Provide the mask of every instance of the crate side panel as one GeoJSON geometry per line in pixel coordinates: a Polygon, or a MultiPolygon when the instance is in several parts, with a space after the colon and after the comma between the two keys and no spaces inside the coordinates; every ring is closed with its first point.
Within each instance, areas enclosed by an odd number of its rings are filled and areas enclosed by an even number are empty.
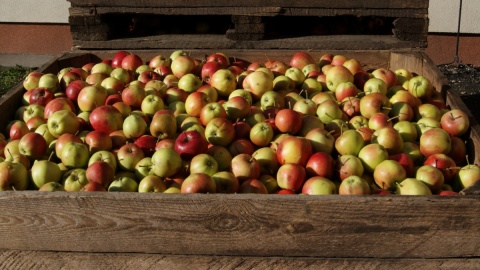
{"type": "MultiPolygon", "coordinates": [[[[392,36],[382,36],[366,35],[351,36],[347,35],[329,36],[309,36],[305,37],[261,40],[232,40],[220,35],[161,35],[141,38],[135,38],[119,39],[104,41],[73,40],[74,49],[79,50],[127,49],[132,50],[157,49],[178,49],[181,43],[181,49],[216,49],[220,50],[227,49],[258,49],[269,50],[273,49],[294,50],[391,50],[409,48],[412,46],[412,42],[399,40],[392,36]]],[[[423,42],[416,42],[414,47],[421,48],[427,45],[423,42]]]]}
{"type": "Polygon", "coordinates": [[[267,6],[294,7],[310,7],[339,8],[428,8],[428,0],[389,0],[385,1],[369,0],[347,0],[341,1],[335,0],[313,1],[304,0],[296,1],[279,0],[271,1],[263,1],[249,0],[243,1],[199,0],[195,1],[189,0],[180,0],[176,1],[164,0],[159,1],[155,0],[141,0],[137,1],[119,0],[69,0],[72,6],[117,6],[136,7],[140,6],[151,7],[190,7],[195,6],[199,7],[206,6],[227,6],[231,7],[240,6],[256,6],[254,7],[267,6]]]}
{"type": "Polygon", "coordinates": [[[308,269],[336,269],[341,270],[360,269],[414,269],[435,270],[440,268],[445,269],[474,269],[479,265],[480,260],[475,258],[469,259],[444,259],[440,258],[434,259],[382,259],[370,258],[366,259],[328,258],[262,257],[218,256],[168,256],[160,254],[95,253],[55,252],[4,250],[0,252],[0,269],[36,269],[47,265],[52,269],[120,269],[136,267],[142,269],[308,269]]]}
{"type": "Polygon", "coordinates": [[[270,256],[364,258],[435,258],[476,257],[480,256],[480,222],[477,209],[480,205],[478,197],[386,196],[325,196],[231,195],[195,195],[98,193],[92,194],[53,192],[48,194],[33,192],[0,192],[0,202],[3,208],[0,225],[0,234],[11,236],[0,242],[0,249],[51,251],[153,253],[187,255],[270,256]]]}

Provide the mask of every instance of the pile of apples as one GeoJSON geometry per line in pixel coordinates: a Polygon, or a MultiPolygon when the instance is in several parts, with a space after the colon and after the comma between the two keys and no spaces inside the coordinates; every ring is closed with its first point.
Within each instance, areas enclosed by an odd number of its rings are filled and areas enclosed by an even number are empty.
{"type": "Polygon", "coordinates": [[[428,78],[405,69],[391,70],[385,67],[367,71],[357,59],[327,53],[317,58],[306,52],[293,52],[289,62],[272,59],[259,62],[249,62],[218,52],[196,58],[180,49],[168,56],[158,55],[147,60],[134,53],[119,50],[112,58],[78,67],[65,67],[56,74],[32,72],[25,78],[22,104],[0,138],[0,190],[81,191],[113,191],[179,193],[248,193],[271,194],[351,194],[453,195],[480,180],[480,166],[468,163],[466,141],[470,126],[468,115],[461,110],[448,108],[428,78]]]}

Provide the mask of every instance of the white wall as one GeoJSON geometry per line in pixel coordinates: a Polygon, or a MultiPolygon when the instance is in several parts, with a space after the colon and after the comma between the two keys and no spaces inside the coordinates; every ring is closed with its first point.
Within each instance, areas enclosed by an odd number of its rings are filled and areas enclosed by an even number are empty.
{"type": "MultiPolygon", "coordinates": [[[[68,9],[70,6],[70,2],[63,0],[0,0],[0,22],[51,23],[68,23],[68,9]]],[[[430,19],[429,32],[456,33],[458,25],[458,13],[460,0],[430,0],[429,17],[430,19]]],[[[480,16],[480,0],[463,0],[462,7],[461,33],[480,33],[480,21],[476,18],[480,16]]]]}
{"type": "MultiPolygon", "coordinates": [[[[447,33],[452,32],[456,33],[458,28],[458,18],[459,14],[460,0],[430,0],[429,15],[430,23],[429,28],[429,32],[447,33]]],[[[461,16],[460,29],[462,33],[480,33],[480,21],[478,17],[480,16],[480,0],[462,0],[462,11],[461,16]]]]}

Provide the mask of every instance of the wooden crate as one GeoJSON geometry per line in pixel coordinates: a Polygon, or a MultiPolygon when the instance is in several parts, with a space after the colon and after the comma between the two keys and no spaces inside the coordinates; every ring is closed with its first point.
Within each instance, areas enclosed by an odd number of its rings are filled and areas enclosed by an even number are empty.
{"type": "MultiPolygon", "coordinates": [[[[472,191],[465,190],[462,196],[339,196],[295,196],[240,194],[143,194],[135,193],[10,191],[0,192],[0,232],[3,237],[0,243],[0,268],[97,269],[151,268],[168,269],[287,269],[304,268],[309,269],[330,268],[405,269],[476,269],[480,263],[480,220],[479,216],[480,198],[474,187],[472,191]]],[[[437,90],[444,93],[449,106],[468,111],[460,98],[449,90],[445,79],[428,57],[423,52],[379,51],[328,51],[355,58],[366,64],[366,68],[387,67],[393,69],[404,68],[429,77],[437,90]]],[[[42,66],[39,71],[56,73],[63,67],[78,66],[113,56],[113,51],[68,52],[42,66]]],[[[6,95],[0,98],[0,127],[4,128],[20,103],[24,91],[20,83],[6,95]]],[[[479,127],[475,119],[471,116],[472,126],[469,135],[470,154],[475,163],[479,163],[479,127]]],[[[265,50],[221,50],[228,55],[252,61],[265,59],[265,50]]],[[[270,59],[288,60],[292,54],[292,50],[269,50],[270,59]]],[[[146,60],[158,53],[168,54],[172,51],[134,51],[146,60]]],[[[213,51],[193,50],[191,56],[200,56],[213,51]]],[[[309,51],[316,59],[326,51],[309,51]]]]}
{"type": "Polygon", "coordinates": [[[75,49],[167,49],[176,48],[180,42],[185,49],[322,49],[382,49],[423,48],[427,47],[428,22],[428,0],[394,0],[378,1],[374,0],[344,1],[331,0],[323,1],[311,1],[305,0],[293,1],[218,1],[214,0],[188,1],[146,0],[142,1],[84,0],[69,0],[71,4],[69,20],[75,49]]]}

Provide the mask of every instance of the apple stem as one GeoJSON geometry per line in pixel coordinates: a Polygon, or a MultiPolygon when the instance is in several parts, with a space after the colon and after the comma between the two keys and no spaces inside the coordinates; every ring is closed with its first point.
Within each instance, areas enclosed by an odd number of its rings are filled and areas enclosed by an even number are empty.
{"type": "Polygon", "coordinates": [[[12,183],[11,187],[13,191],[17,191],[14,185],[12,183]]]}
{"type": "MultiPolygon", "coordinates": [[[[387,122],[389,122],[400,117],[400,115],[398,115],[393,117],[392,117],[387,120],[387,122]]],[[[403,114],[402,112],[401,114],[403,114]]]]}
{"type": "Polygon", "coordinates": [[[10,150],[8,147],[7,151],[11,157],[13,161],[13,155],[12,155],[10,150]]]}
{"type": "Polygon", "coordinates": [[[54,153],[54,152],[53,150],[50,154],[50,157],[49,155],[48,161],[50,161],[54,153]]]}
{"type": "Polygon", "coordinates": [[[387,110],[389,111],[393,108],[389,107],[382,107],[383,110],[387,110]]]}
{"type": "Polygon", "coordinates": [[[267,62],[270,61],[270,60],[267,55],[266,53],[265,56],[267,60],[267,62]]]}

